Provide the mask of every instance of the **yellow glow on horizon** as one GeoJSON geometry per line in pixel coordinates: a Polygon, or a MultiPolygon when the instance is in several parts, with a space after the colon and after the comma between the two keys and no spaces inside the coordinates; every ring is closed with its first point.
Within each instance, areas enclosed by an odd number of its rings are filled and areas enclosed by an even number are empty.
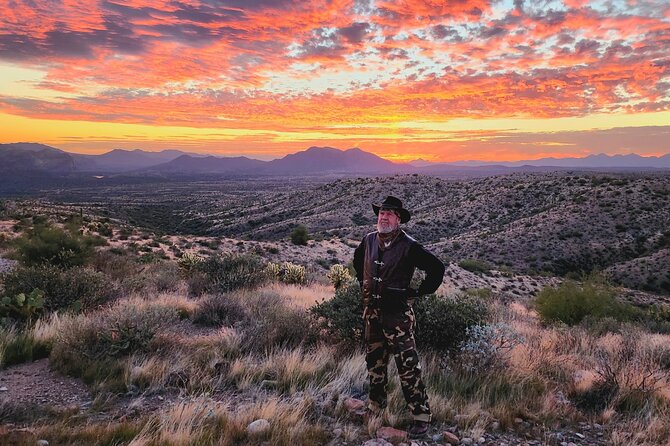
{"type": "MultiPolygon", "coordinates": [[[[410,121],[315,127],[311,129],[288,131],[273,130],[270,122],[267,129],[255,129],[215,127],[162,126],[156,125],[29,118],[0,112],[0,142],[38,142],[55,146],[74,152],[94,154],[121,147],[128,148],[133,146],[147,150],[159,150],[170,148],[218,154],[245,153],[267,156],[278,156],[304,149],[309,145],[333,145],[341,149],[359,147],[391,160],[406,161],[419,158],[436,161],[486,157],[498,159],[528,159],[521,144],[514,150],[500,152],[463,155],[441,152],[440,144],[484,141],[494,139],[502,134],[602,130],[620,127],[670,126],[670,111],[632,115],[634,114],[599,114],[582,117],[544,119],[454,119],[444,122],[410,121]]],[[[533,145],[566,146],[571,144],[536,141],[533,145]]]]}

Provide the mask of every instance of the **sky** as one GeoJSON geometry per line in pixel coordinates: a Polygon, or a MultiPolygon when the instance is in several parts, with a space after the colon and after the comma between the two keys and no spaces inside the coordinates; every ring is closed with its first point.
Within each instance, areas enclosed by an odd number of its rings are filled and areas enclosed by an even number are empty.
{"type": "Polygon", "coordinates": [[[648,156],[670,153],[670,1],[621,0],[591,1],[379,0],[173,0],[4,0],[0,5],[0,142],[39,142],[73,152],[97,154],[116,148],[153,150],[174,149],[221,155],[272,159],[313,146],[357,147],[391,160],[406,161],[420,158],[431,161],[484,160],[494,161],[630,153],[648,156]]]}

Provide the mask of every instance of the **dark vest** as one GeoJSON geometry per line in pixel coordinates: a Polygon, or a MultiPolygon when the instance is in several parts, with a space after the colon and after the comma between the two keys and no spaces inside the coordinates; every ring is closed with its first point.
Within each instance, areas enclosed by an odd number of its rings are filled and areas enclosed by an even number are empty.
{"type": "Polygon", "coordinates": [[[387,249],[380,245],[377,232],[370,233],[364,238],[365,248],[363,279],[363,300],[364,306],[379,307],[390,311],[403,310],[407,304],[407,291],[414,273],[415,267],[409,256],[411,246],[416,242],[402,231],[387,249]]]}

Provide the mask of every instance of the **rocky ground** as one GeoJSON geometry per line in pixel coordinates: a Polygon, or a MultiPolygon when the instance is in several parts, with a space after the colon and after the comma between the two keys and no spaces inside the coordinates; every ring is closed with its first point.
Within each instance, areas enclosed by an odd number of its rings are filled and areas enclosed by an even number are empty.
{"type": "MultiPolygon", "coordinates": [[[[97,423],[104,422],[122,422],[151,414],[181,402],[186,398],[170,391],[161,394],[143,395],[130,393],[108,402],[94,401],[86,386],[79,380],[59,374],[50,369],[47,358],[34,362],[10,367],[0,371],[0,417],[15,421],[0,423],[0,435],[12,444],[11,438],[34,437],[36,442],[40,439],[35,436],[35,421],[64,414],[97,423]],[[32,424],[20,420],[31,420],[32,424]]],[[[594,423],[579,423],[578,429],[563,427],[550,428],[535,420],[518,418],[514,420],[515,425],[502,430],[500,423],[493,421],[475,437],[465,435],[456,425],[432,425],[426,438],[410,440],[407,436],[405,421],[396,428],[377,423],[371,432],[367,429],[361,416],[361,409],[365,403],[355,398],[348,398],[343,401],[341,415],[337,416],[332,402],[321,402],[316,410],[321,423],[333,426],[328,446],[360,445],[369,446],[407,445],[422,446],[456,445],[527,446],[551,445],[555,446],[606,445],[604,427],[594,423]],[[361,431],[355,439],[346,436],[342,427],[348,423],[361,431]]],[[[257,398],[237,392],[223,391],[212,395],[214,399],[225,403],[233,400],[239,405],[257,398]]],[[[260,418],[249,424],[247,430],[258,432],[270,425],[260,418]]]]}

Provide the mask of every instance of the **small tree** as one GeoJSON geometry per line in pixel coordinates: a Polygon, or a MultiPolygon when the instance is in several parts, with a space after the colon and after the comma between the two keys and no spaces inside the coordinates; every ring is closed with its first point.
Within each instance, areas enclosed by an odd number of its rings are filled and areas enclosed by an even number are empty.
{"type": "Polygon", "coordinates": [[[307,228],[301,224],[296,227],[291,234],[291,240],[293,244],[298,245],[307,245],[307,241],[309,240],[309,236],[307,228]]]}

